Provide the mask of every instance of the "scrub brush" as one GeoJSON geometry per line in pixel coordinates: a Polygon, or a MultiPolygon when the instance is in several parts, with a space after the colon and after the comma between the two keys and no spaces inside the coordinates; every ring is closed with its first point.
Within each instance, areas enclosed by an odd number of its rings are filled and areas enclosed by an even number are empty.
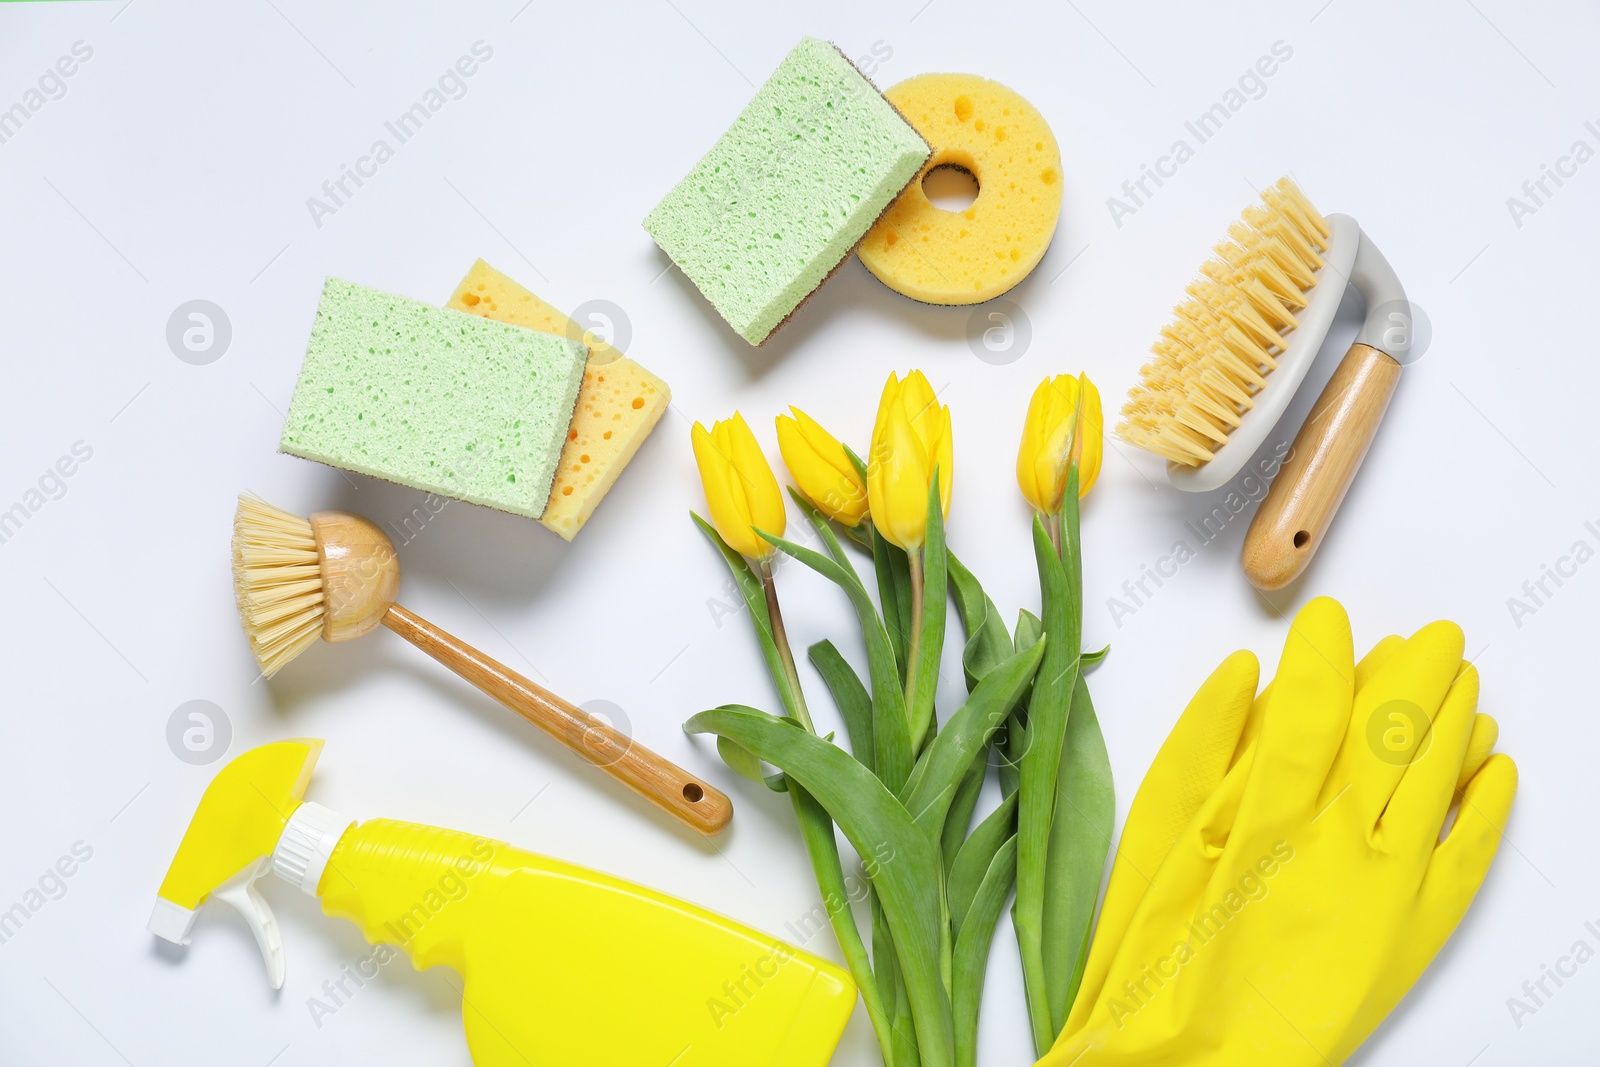
{"type": "Polygon", "coordinates": [[[1168,479],[1179,489],[1203,493],[1227,485],[1265,441],[1296,392],[1321,347],[1348,284],[1354,284],[1366,300],[1367,316],[1359,335],[1312,408],[1246,536],[1242,561],[1248,579],[1260,589],[1277,590],[1297,578],[1318,548],[1371,443],[1411,348],[1410,307],[1397,275],[1350,215],[1321,215],[1294,183],[1284,177],[1247,210],[1186,292],[1131,392],[1116,433],[1127,442],[1168,459],[1168,479]]]}
{"type": "Polygon", "coordinates": [[[733,812],[727,796],[601,721],[474,649],[395,603],[400,574],[398,557],[390,540],[370,521],[347,512],[322,512],[305,519],[248,495],[240,495],[233,537],[233,575],[240,616],[263,675],[270,677],[319,638],[338,643],[364,635],[382,623],[685,824],[706,835],[720,833],[733,812]]]}

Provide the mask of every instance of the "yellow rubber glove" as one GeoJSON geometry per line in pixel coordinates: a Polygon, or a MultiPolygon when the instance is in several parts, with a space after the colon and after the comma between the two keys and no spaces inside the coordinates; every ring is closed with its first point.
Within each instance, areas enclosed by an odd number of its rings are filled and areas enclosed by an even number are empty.
{"type": "MultiPolygon", "coordinates": [[[[1271,685],[1252,701],[1259,671],[1255,655],[1242,650],[1228,657],[1201,686],[1159,751],[1133,801],[1113,861],[1112,872],[1077,999],[1062,1032],[1070,1034],[1082,1027],[1097,997],[1126,928],[1176,838],[1260,731],[1261,713],[1271,691],[1271,685]]],[[[1481,712],[1474,717],[1473,731],[1456,787],[1459,792],[1492,752],[1499,733],[1495,720],[1481,712]]],[[[1355,667],[1355,684],[1358,694],[1385,663],[1407,643],[1393,634],[1379,641],[1355,667]]]]}
{"type": "Polygon", "coordinates": [[[1476,717],[1477,674],[1460,666],[1461,632],[1451,624],[1433,624],[1408,641],[1385,640],[1355,669],[1344,610],[1326,599],[1313,602],[1295,619],[1275,684],[1249,709],[1256,665],[1248,653],[1233,656],[1207,682],[1163,749],[1135,805],[1093,950],[1085,986],[1061,1039],[1042,1064],[1319,1065],[1342,1062],[1392,1008],[1451,934],[1487,872],[1515,791],[1515,766],[1504,756],[1489,758],[1468,785],[1456,824],[1443,845],[1437,842],[1457,782],[1494,745],[1494,722],[1476,717]],[[1397,708],[1422,723],[1398,758],[1381,743],[1397,708]],[[1162,858],[1172,819],[1189,808],[1196,814],[1162,858]],[[1151,885],[1138,865],[1160,867],[1151,885]],[[1126,891],[1131,877],[1144,885],[1143,893],[1126,891]]]}

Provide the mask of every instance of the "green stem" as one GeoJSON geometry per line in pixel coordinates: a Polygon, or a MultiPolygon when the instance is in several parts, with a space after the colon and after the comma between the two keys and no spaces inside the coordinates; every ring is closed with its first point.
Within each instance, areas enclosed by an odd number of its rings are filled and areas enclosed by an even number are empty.
{"type": "Polygon", "coordinates": [[[912,598],[911,615],[911,627],[908,643],[907,662],[905,666],[905,679],[906,699],[909,708],[913,699],[921,648],[924,581],[922,549],[918,547],[907,552],[910,573],[912,598]]]}
{"type": "MultiPolygon", "coordinates": [[[[825,907],[847,965],[855,980],[878,1039],[886,1067],[895,1065],[892,1031],[894,1022],[882,998],[867,952],[851,910],[848,891],[833,831],[833,822],[819,802],[797,784],[790,782],[789,791],[825,907]]],[[[783,672],[783,678],[776,680],[785,705],[807,732],[815,734],[782,618],[771,560],[759,560],[758,568],[766,600],[770,631],[783,672]]]]}
{"type": "Polygon", "coordinates": [[[792,651],[787,638],[780,608],[770,558],[759,562],[760,575],[766,599],[772,636],[778,651],[791,699],[789,703],[796,718],[807,731],[814,734],[815,730],[807,707],[792,651]]]}
{"type": "Polygon", "coordinates": [[[789,792],[827,913],[847,966],[855,980],[879,1043],[885,1067],[899,1067],[894,1038],[894,1005],[886,1005],[864,943],[855,921],[831,819],[819,802],[796,783],[791,782],[789,792]]]}

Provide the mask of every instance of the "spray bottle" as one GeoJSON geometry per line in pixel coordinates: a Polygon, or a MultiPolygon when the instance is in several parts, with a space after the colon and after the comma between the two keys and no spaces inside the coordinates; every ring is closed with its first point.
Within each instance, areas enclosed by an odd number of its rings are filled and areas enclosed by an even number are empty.
{"type": "Polygon", "coordinates": [[[461,973],[466,1042],[477,1067],[672,1064],[677,1067],[822,1067],[830,1058],[855,1003],[856,987],[844,969],[728,919],[637,885],[470,834],[381,818],[359,823],[302,797],[324,742],[301,738],[258,747],[230,761],[207,788],[162,885],[149,929],[166,940],[187,945],[198,909],[209,899],[221,900],[242,914],[264,955],[273,988],[282,988],[286,969],[279,927],[255,883],[270,872],[320,899],[324,913],[356,922],[370,944],[397,944],[419,970],[443,964],[461,973]]]}

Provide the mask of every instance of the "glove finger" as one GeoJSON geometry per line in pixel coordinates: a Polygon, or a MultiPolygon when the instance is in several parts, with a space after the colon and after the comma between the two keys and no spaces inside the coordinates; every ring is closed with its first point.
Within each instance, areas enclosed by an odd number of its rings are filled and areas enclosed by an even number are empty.
{"type": "MultiPolygon", "coordinates": [[[[1083,1029],[1102,998],[1108,973],[1123,974],[1117,959],[1137,909],[1146,895],[1192,902],[1204,895],[1205,881],[1226,845],[1249,775],[1272,685],[1250,702],[1249,694],[1258,680],[1259,664],[1247,653],[1236,653],[1207,680],[1169,736],[1134,800],[1121,840],[1077,1000],[1062,1032],[1063,1039],[1083,1029]],[[1237,736],[1225,780],[1217,781],[1217,765],[1206,759],[1190,770],[1183,765],[1215,752],[1232,730],[1237,736]],[[1187,834],[1179,822],[1198,814],[1206,789],[1215,796],[1187,834]],[[1242,728],[1233,717],[1231,701],[1249,702],[1242,728]],[[1182,854],[1163,866],[1179,834],[1183,834],[1182,854]],[[1172,821],[1169,832],[1162,832],[1153,814],[1172,821]],[[1152,883],[1159,870],[1159,891],[1152,883]]],[[[1403,647],[1405,639],[1393,635],[1374,646],[1354,669],[1359,685],[1403,647]]],[[[1147,912],[1139,914],[1140,927],[1155,922],[1147,912]]],[[[1140,949],[1133,946],[1130,965],[1141,962],[1140,949]]]]}
{"type": "Polygon", "coordinates": [[[1348,726],[1354,688],[1354,663],[1349,622],[1343,607],[1330,598],[1320,597],[1305,605],[1291,625],[1270,698],[1262,712],[1261,733],[1254,768],[1239,816],[1260,827],[1275,826],[1286,817],[1296,818],[1315,803],[1348,726]]]}
{"type": "Polygon", "coordinates": [[[1415,750],[1377,826],[1385,845],[1405,856],[1415,850],[1425,857],[1438,842],[1440,831],[1454,795],[1474,723],[1479,693],[1479,676],[1474,666],[1466,664],[1432,719],[1431,729],[1415,750]]]}
{"type": "Polygon", "coordinates": [[[1240,650],[1227,658],[1203,683],[1161,747],[1134,798],[1117,849],[1110,880],[1076,1002],[1065,1028],[1068,1032],[1080,1024],[1097,997],[1125,929],[1175,841],[1225,777],[1259,680],[1259,663],[1252,653],[1240,650]]]}
{"type": "Polygon", "coordinates": [[[1228,769],[1238,764],[1247,752],[1253,752],[1258,745],[1262,727],[1264,712],[1269,703],[1273,687],[1270,680],[1255,699],[1247,716],[1228,769]]]}
{"type": "MultiPolygon", "coordinates": [[[[1405,639],[1397,635],[1389,635],[1382,639],[1356,664],[1355,673],[1356,700],[1378,673],[1405,646],[1405,639]]],[[[1347,787],[1353,776],[1349,766],[1354,750],[1350,733],[1356,729],[1357,717],[1352,713],[1350,726],[1318,800],[1318,811],[1324,810],[1347,787]]]]}
{"type": "MultiPolygon", "coordinates": [[[[1248,765],[1259,739],[1263,715],[1273,690],[1270,683],[1249,705],[1242,727],[1231,721],[1229,700],[1247,696],[1258,680],[1259,665],[1253,656],[1242,651],[1229,658],[1204,684],[1158,754],[1130,810],[1095,933],[1080,992],[1063,1032],[1069,1034],[1086,1025],[1133,915],[1186,822],[1201,807],[1202,790],[1215,790],[1222,781],[1210,761],[1185,772],[1184,762],[1214,751],[1232,732],[1237,736],[1223,787],[1230,795],[1219,800],[1196,829],[1194,847],[1215,854],[1224,849],[1248,774],[1248,765]],[[1171,829],[1169,835],[1152,816],[1160,808],[1171,829]],[[1178,782],[1192,787],[1180,794],[1178,782]]],[[[1355,667],[1356,685],[1361,685],[1406,644],[1404,639],[1394,634],[1377,643],[1355,667]]],[[[1197,863],[1187,866],[1187,876],[1174,872],[1164,877],[1164,883],[1198,875],[1209,868],[1197,863]]]]}
{"type": "Polygon", "coordinates": [[[1121,935],[1113,938],[1102,928],[1096,930],[1094,944],[1109,964],[1092,993],[1087,982],[1081,987],[1062,1037],[1100,1031],[1117,1022],[1114,1002],[1125,999],[1126,982],[1141,982],[1151,963],[1170,953],[1176,940],[1182,940],[1198,908],[1215,898],[1217,890],[1211,885],[1250,776],[1255,753],[1252,748],[1227,774],[1172,846],[1121,935]]]}
{"type": "MultiPolygon", "coordinates": [[[[1405,640],[1397,635],[1390,635],[1379,642],[1357,663],[1355,671],[1355,684],[1358,692],[1383,664],[1404,646],[1405,640]]],[[[1263,712],[1273,691],[1270,681],[1256,699],[1241,735],[1234,758],[1235,763],[1249,747],[1259,739],[1263,712]]]]}
{"type": "Polygon", "coordinates": [[[1504,834],[1518,785],[1518,770],[1512,759],[1501,752],[1490,756],[1465,787],[1454,825],[1442,843],[1435,848],[1419,893],[1423,916],[1443,924],[1446,937],[1459,922],[1482,883],[1504,834]]]}
{"type": "Polygon", "coordinates": [[[1430,734],[1436,713],[1459,672],[1464,640],[1458,625],[1438,621],[1422,628],[1394,651],[1358,690],[1344,743],[1320,798],[1323,807],[1348,788],[1349,812],[1367,828],[1376,825],[1411,762],[1431,745],[1430,734]]]}
{"type": "Polygon", "coordinates": [[[1498,739],[1499,731],[1497,721],[1487,714],[1480,712],[1475,716],[1471,733],[1456,786],[1456,793],[1461,792],[1493,752],[1498,739]]]}
{"type": "Polygon", "coordinates": [[[1366,687],[1378,673],[1406,645],[1406,639],[1398,635],[1389,635],[1381,639],[1355,666],[1355,687],[1358,692],[1366,687]]]}

